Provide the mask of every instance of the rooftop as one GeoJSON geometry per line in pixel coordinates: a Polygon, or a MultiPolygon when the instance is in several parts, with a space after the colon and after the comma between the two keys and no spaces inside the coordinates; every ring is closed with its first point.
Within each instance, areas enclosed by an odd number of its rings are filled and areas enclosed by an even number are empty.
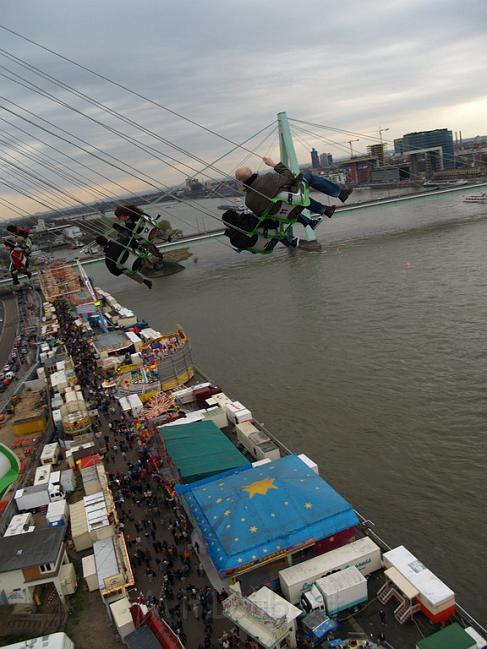
{"type": "Polygon", "coordinates": [[[66,530],[65,526],[40,529],[35,529],[33,532],[29,533],[0,538],[0,573],[2,573],[47,563],[52,563],[56,561],[58,557],[60,548],[63,542],[66,530]]]}
{"type": "Polygon", "coordinates": [[[244,467],[235,472],[228,472],[188,485],[179,485],[176,489],[181,494],[196,520],[209,548],[209,553],[216,568],[225,571],[239,570],[248,565],[267,560],[273,555],[282,555],[346,529],[357,525],[358,519],[350,504],[297,456],[290,455],[257,467],[244,467]]]}

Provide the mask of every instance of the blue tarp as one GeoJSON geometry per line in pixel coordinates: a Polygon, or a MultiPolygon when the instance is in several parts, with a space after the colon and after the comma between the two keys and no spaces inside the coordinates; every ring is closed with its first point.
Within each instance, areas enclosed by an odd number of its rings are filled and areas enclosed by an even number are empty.
{"type": "Polygon", "coordinates": [[[358,524],[358,519],[350,504],[325,481],[296,456],[291,455],[258,467],[244,467],[236,473],[211,477],[188,485],[179,485],[175,488],[184,498],[195,519],[208,546],[209,553],[218,571],[230,571],[241,568],[250,563],[257,563],[275,554],[280,554],[310,541],[322,539],[358,524]]]}

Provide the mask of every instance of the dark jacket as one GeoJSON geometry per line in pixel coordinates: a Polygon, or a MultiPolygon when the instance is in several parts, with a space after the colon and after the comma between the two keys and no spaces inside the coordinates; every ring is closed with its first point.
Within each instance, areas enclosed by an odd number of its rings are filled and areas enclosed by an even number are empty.
{"type": "Polygon", "coordinates": [[[258,215],[261,215],[271,203],[266,197],[272,198],[277,194],[282,187],[290,185],[294,182],[295,176],[285,165],[280,162],[274,168],[275,173],[271,172],[261,175],[254,174],[245,184],[246,188],[246,192],[245,203],[249,210],[258,215]]]}
{"type": "MultiPolygon", "coordinates": [[[[129,253],[126,246],[128,242],[124,241],[119,242],[111,240],[110,239],[104,249],[106,266],[110,273],[116,276],[122,275],[125,268],[123,264],[127,260],[129,253]]],[[[143,261],[139,260],[141,264],[133,264],[136,266],[140,267],[143,261]]],[[[138,268],[134,268],[134,270],[138,270],[138,268]]]]}
{"type": "Polygon", "coordinates": [[[244,250],[251,247],[258,240],[258,234],[251,237],[247,236],[244,232],[250,232],[255,228],[258,223],[258,219],[252,214],[238,212],[234,209],[225,211],[222,217],[223,222],[227,227],[224,234],[229,238],[232,245],[239,250],[244,250]]]}

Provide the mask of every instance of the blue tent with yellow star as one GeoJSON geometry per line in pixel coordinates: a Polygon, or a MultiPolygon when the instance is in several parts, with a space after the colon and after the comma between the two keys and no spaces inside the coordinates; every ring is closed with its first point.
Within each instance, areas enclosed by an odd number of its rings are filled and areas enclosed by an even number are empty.
{"type": "Polygon", "coordinates": [[[244,468],[239,471],[215,476],[187,485],[179,485],[175,488],[181,496],[207,544],[210,557],[219,572],[229,574],[235,573],[273,557],[292,552],[355,526],[359,521],[351,505],[324,480],[304,463],[298,456],[290,455],[260,466],[244,468]]]}

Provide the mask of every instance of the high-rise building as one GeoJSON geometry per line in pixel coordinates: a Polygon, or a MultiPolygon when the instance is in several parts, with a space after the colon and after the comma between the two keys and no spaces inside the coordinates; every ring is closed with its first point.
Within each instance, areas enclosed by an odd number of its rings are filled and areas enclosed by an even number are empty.
{"type": "Polygon", "coordinates": [[[367,146],[367,151],[369,156],[377,158],[378,165],[383,167],[384,163],[384,156],[385,144],[381,143],[367,146]]]}
{"type": "Polygon", "coordinates": [[[394,139],[394,150],[395,154],[397,154],[402,155],[402,154],[404,150],[403,145],[403,138],[396,138],[398,139],[394,139]]]}
{"type": "Polygon", "coordinates": [[[319,156],[320,160],[320,167],[323,169],[327,169],[333,166],[333,159],[332,154],[328,153],[323,153],[319,156]]]}
{"type": "Polygon", "coordinates": [[[437,164],[440,169],[451,169],[455,167],[453,136],[450,130],[444,128],[421,132],[416,132],[405,134],[402,138],[402,154],[411,156],[422,154],[426,154],[430,157],[433,155],[438,158],[437,164]]]}
{"type": "Polygon", "coordinates": [[[317,170],[320,166],[320,160],[319,155],[317,150],[313,148],[311,152],[311,157],[312,167],[317,170]]]}

